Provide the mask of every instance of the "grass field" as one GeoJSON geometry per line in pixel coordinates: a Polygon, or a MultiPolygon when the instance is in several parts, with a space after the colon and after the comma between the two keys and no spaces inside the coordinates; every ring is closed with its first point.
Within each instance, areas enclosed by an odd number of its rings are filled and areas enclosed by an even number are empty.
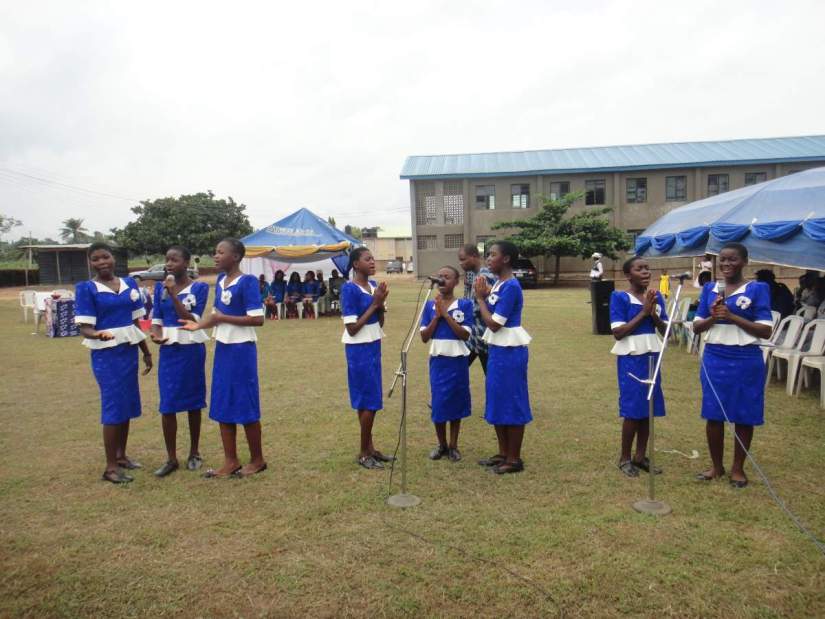
{"type": "MultiPolygon", "coordinates": [[[[0,616],[63,617],[400,617],[540,617],[825,617],[825,557],[782,515],[750,467],[751,487],[737,492],[724,483],[698,484],[691,479],[707,462],[696,359],[679,350],[669,356],[664,379],[669,416],[657,425],[657,447],[701,454],[699,461],[661,452],[658,494],[673,506],[673,514],[657,519],[634,512],[630,504],[645,495],[647,478],[625,479],[616,469],[619,433],[611,339],[591,335],[585,289],[527,291],[525,326],[532,335],[530,375],[534,422],[526,429],[524,474],[499,477],[483,472],[474,460],[494,452],[494,434],[483,420],[483,376],[479,366],[472,368],[474,415],[464,425],[460,443],[465,459],[457,464],[426,459],[435,437],[429,420],[425,348],[418,342],[411,355],[409,428],[410,490],[424,499],[415,509],[397,511],[385,505],[389,475],[355,466],[357,440],[356,416],[349,410],[339,320],[268,322],[260,332],[259,357],[267,473],[249,480],[208,481],[186,471],[158,481],[150,472],[164,461],[155,373],[141,379],[144,415],[132,425],[130,454],[146,466],[128,487],[117,487],[98,481],[103,465],[97,393],[86,350],[76,338],[56,340],[32,336],[13,300],[0,301],[0,327],[6,359],[0,396],[0,567],[0,616]]],[[[793,400],[772,386],[767,397],[767,425],[756,433],[753,451],[790,507],[820,536],[825,536],[825,415],[812,392],[793,400]]],[[[411,282],[392,283],[384,346],[384,382],[388,387],[417,291],[411,282]]],[[[393,451],[399,417],[399,399],[392,398],[376,422],[378,448],[393,451]]],[[[205,422],[202,451],[208,466],[221,462],[217,427],[205,422]]],[[[179,446],[187,447],[185,417],[180,417],[179,446]]]]}

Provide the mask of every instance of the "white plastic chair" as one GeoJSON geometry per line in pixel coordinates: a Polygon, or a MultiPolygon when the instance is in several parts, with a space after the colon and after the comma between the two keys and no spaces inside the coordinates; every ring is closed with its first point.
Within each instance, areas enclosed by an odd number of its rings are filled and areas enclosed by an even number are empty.
{"type": "Polygon", "coordinates": [[[815,356],[811,357],[804,357],[801,362],[800,367],[800,379],[797,384],[795,395],[799,395],[802,386],[809,387],[811,380],[810,375],[811,371],[818,371],[820,375],[820,408],[825,409],[825,356],[815,356]]]}
{"type": "Polygon", "coordinates": [[[787,317],[781,321],[776,326],[771,337],[765,345],[761,346],[764,360],[767,364],[769,358],[774,350],[779,349],[791,349],[796,346],[800,335],[804,327],[804,319],[799,316],[793,315],[787,317]]]}
{"type": "Polygon", "coordinates": [[[693,300],[689,297],[685,297],[680,300],[674,317],[672,321],[671,333],[677,342],[683,339],[685,335],[685,325],[687,321],[690,305],[693,300]]]}
{"type": "Polygon", "coordinates": [[[19,293],[19,302],[24,314],[24,323],[27,323],[28,317],[28,311],[36,312],[36,298],[35,291],[31,290],[24,290],[19,293]]]}
{"type": "Polygon", "coordinates": [[[775,332],[781,320],[781,316],[780,312],[773,310],[771,311],[773,326],[773,328],[772,335],[774,331],[775,332]]]}
{"type": "Polygon", "coordinates": [[[777,366],[777,376],[780,372],[777,360],[786,362],[787,367],[786,390],[787,395],[794,395],[797,376],[801,361],[805,357],[821,356],[825,351],[825,320],[818,319],[809,322],[805,327],[800,338],[795,347],[791,349],[783,348],[774,349],[769,360],[767,378],[769,382],[774,366],[777,366]]]}

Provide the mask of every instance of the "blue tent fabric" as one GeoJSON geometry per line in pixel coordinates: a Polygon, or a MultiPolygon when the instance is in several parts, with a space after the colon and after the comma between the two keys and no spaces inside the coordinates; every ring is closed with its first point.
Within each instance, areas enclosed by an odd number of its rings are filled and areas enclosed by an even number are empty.
{"type": "Polygon", "coordinates": [[[248,246],[279,246],[330,245],[346,241],[350,242],[353,247],[362,244],[358,240],[342,232],[304,207],[292,214],[276,222],[241,239],[248,246]]]}
{"type": "Polygon", "coordinates": [[[726,242],[739,241],[748,247],[751,259],[755,261],[812,269],[825,270],[825,167],[807,170],[697,201],[670,212],[655,222],[636,239],[636,253],[651,257],[689,257],[718,252],[726,242]]]}

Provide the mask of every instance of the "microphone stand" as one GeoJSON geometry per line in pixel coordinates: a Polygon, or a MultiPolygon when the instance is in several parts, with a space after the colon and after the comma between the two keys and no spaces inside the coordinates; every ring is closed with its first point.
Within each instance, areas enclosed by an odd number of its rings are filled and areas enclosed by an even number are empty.
{"type": "Polygon", "coordinates": [[[636,511],[643,513],[655,515],[667,515],[673,510],[668,503],[655,499],[655,469],[654,392],[660,372],[663,359],[667,347],[672,326],[673,317],[677,308],[684,282],[690,274],[683,274],[678,277],[679,283],[670,308],[668,321],[663,339],[663,344],[655,365],[653,357],[649,357],[649,376],[646,380],[629,373],[633,379],[642,384],[648,385],[647,399],[648,403],[649,435],[648,450],[649,454],[648,493],[647,498],[636,501],[633,506],[636,511]]]}
{"type": "Polygon", "coordinates": [[[390,400],[400,377],[401,383],[401,410],[400,439],[400,455],[399,462],[401,469],[401,486],[400,493],[391,496],[386,500],[390,506],[401,508],[413,507],[421,503],[421,499],[415,495],[407,493],[407,438],[406,434],[407,424],[407,391],[408,373],[407,362],[408,352],[417,331],[415,327],[420,324],[424,309],[432,293],[433,288],[436,282],[432,282],[424,299],[417,312],[417,318],[402,347],[400,364],[395,373],[395,377],[389,390],[387,398],[390,400]]]}

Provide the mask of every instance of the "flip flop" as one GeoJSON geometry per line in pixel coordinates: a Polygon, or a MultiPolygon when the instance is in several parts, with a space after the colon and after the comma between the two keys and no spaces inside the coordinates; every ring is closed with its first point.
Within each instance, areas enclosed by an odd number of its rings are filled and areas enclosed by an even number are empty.
{"type": "Polygon", "coordinates": [[[267,463],[263,463],[263,465],[257,470],[251,473],[246,474],[242,473],[242,468],[237,469],[236,471],[232,473],[232,477],[242,478],[246,478],[266,471],[268,467],[267,463]]]}
{"type": "Polygon", "coordinates": [[[216,479],[214,478],[223,479],[228,479],[234,477],[237,472],[241,470],[241,465],[236,468],[228,474],[220,474],[212,468],[208,469],[202,476],[203,478],[208,479],[216,479]]]}
{"type": "MultiPolygon", "coordinates": [[[[632,460],[631,462],[635,467],[648,473],[650,473],[650,461],[648,457],[644,457],[642,461],[638,461],[632,460]]],[[[656,475],[662,474],[662,469],[656,466],[655,471],[656,475]]]]}

